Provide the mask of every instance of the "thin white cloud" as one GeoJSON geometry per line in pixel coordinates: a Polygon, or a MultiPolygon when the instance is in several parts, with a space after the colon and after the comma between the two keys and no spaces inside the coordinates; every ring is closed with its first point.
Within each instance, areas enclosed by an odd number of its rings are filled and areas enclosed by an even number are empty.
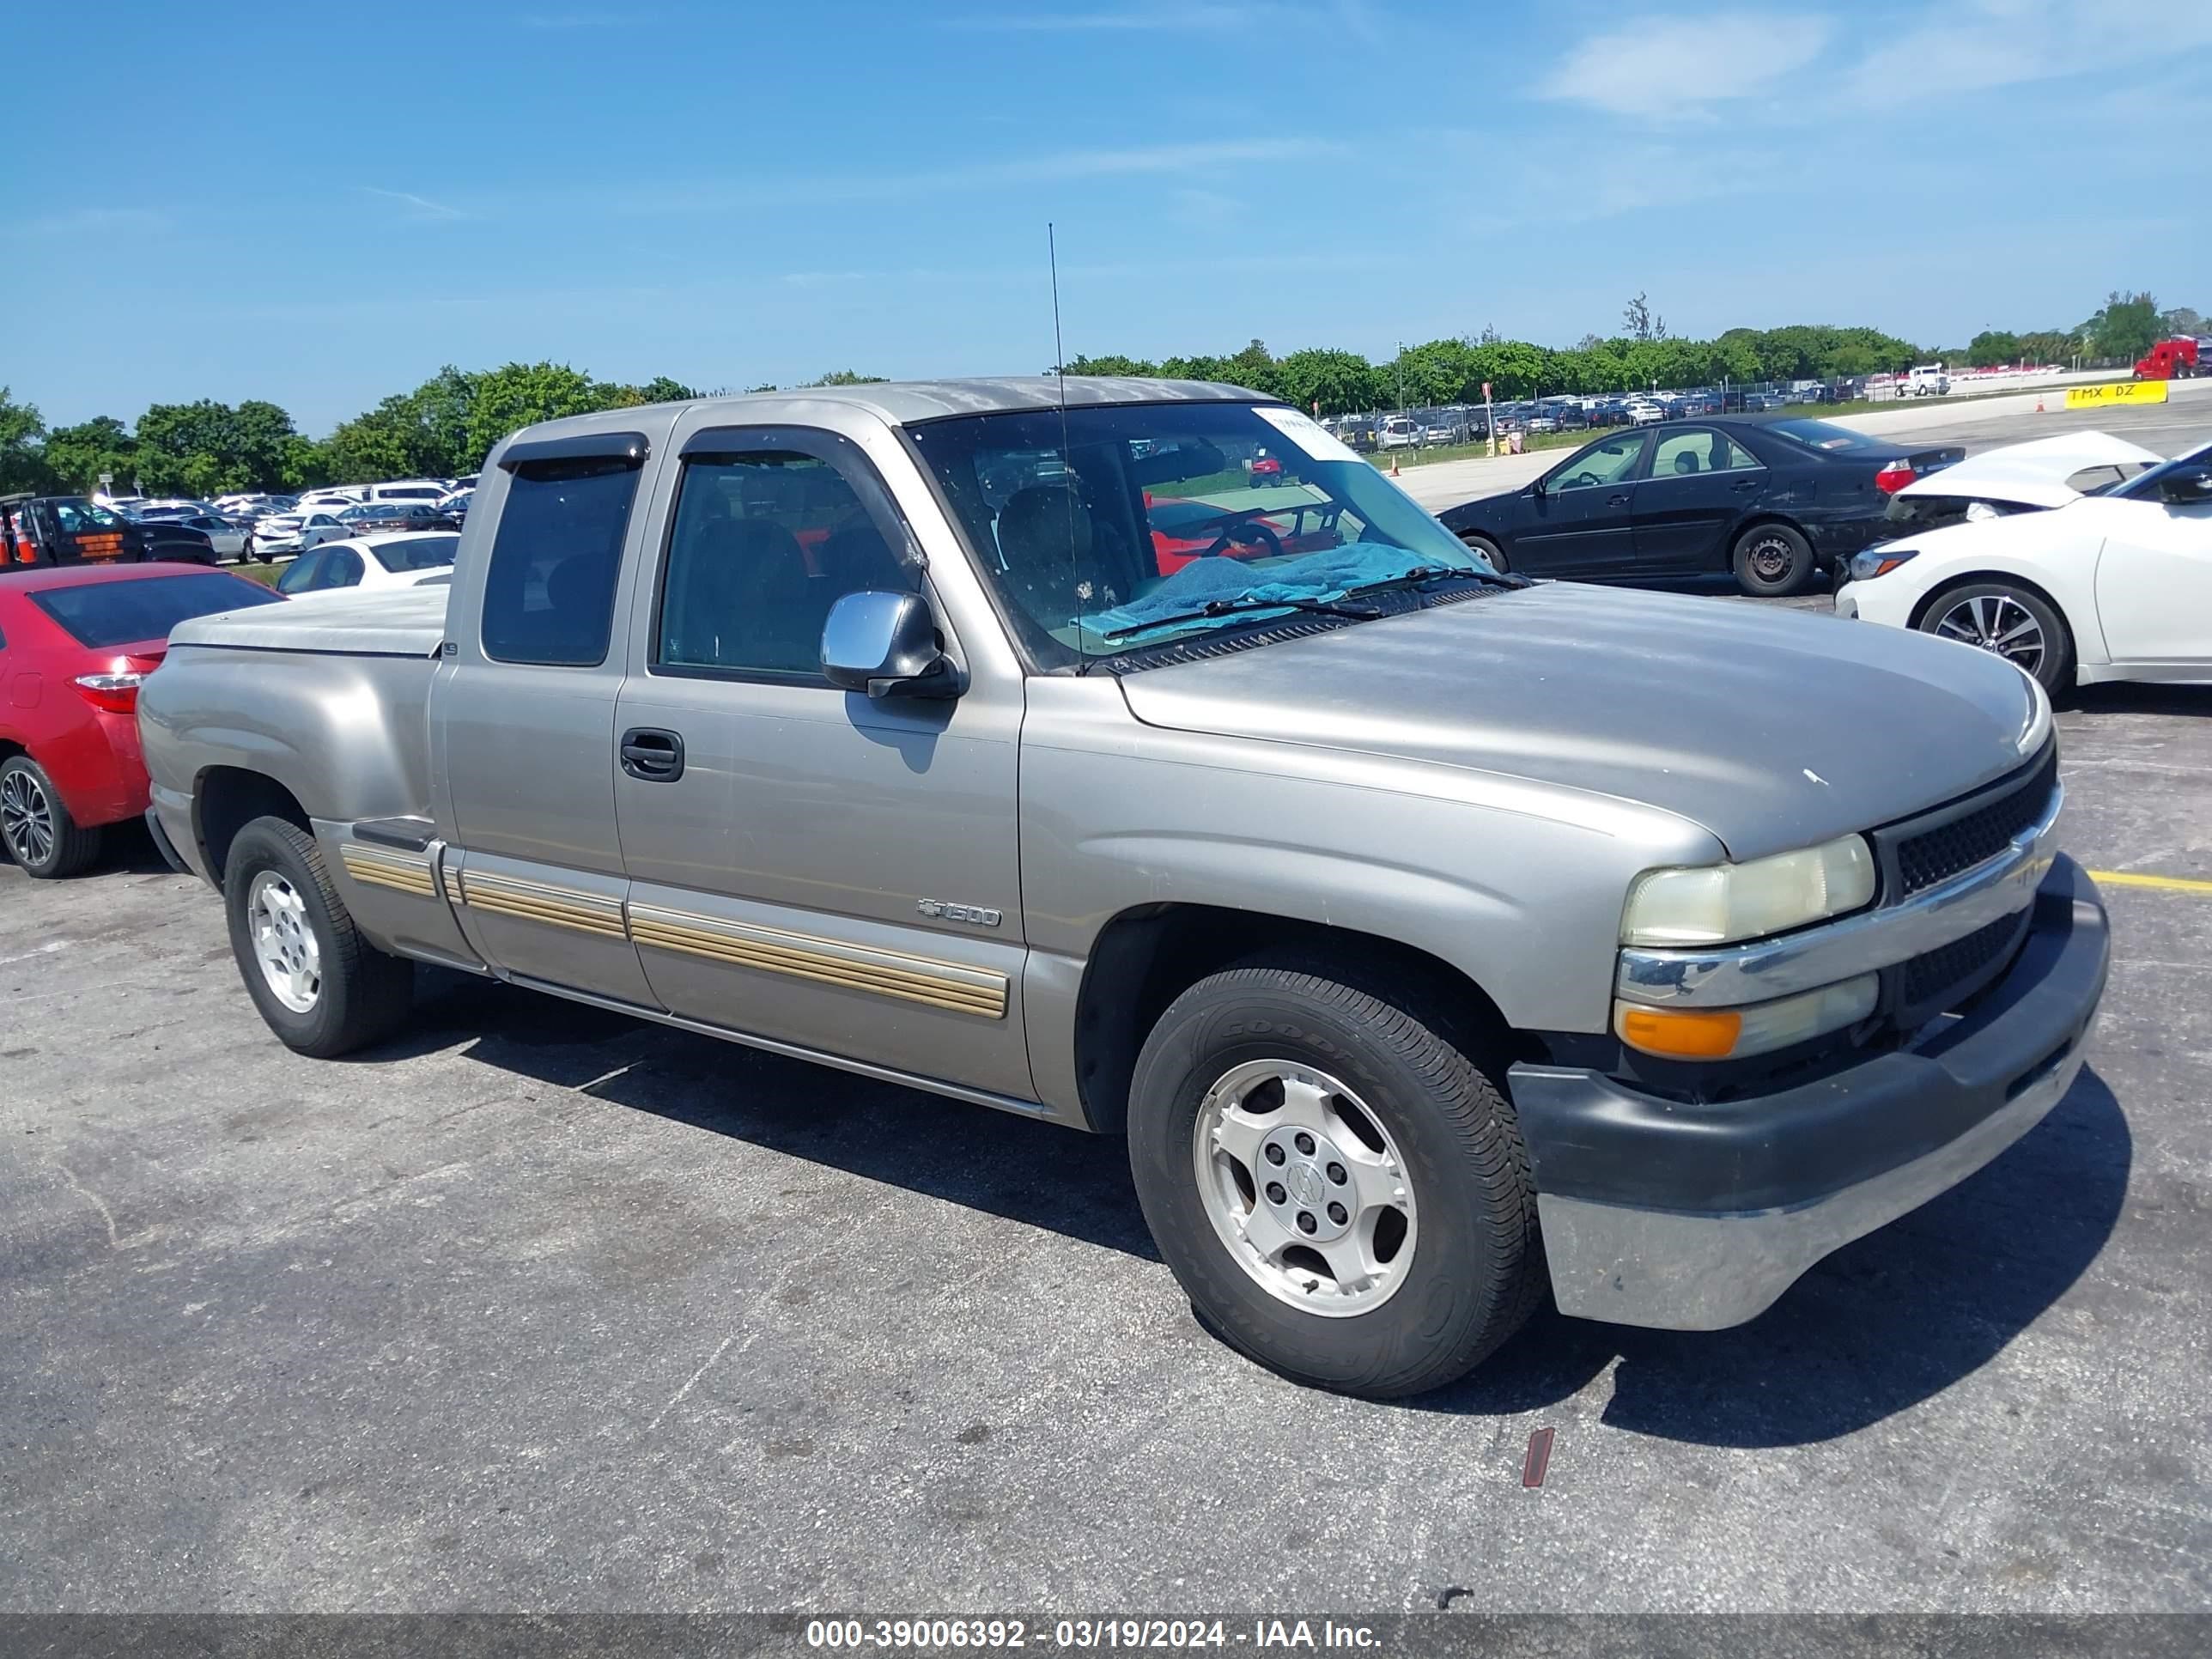
{"type": "Polygon", "coordinates": [[[1255,19],[1281,9],[1273,6],[1203,4],[1190,5],[1135,4],[1068,13],[1030,11],[958,15],[940,20],[941,27],[956,31],[1000,33],[1185,32],[1225,31],[1249,27],[1255,19]]]}
{"type": "MultiPolygon", "coordinates": [[[[1953,0],[1932,9],[1928,21],[1890,33],[1856,66],[1844,85],[1847,101],[1894,103],[2037,82],[2169,60],[2176,54],[2212,44],[2212,6],[2204,0],[2135,0],[2120,9],[2078,0],[1953,0]]],[[[2163,100],[2166,88],[2151,95],[2163,100]]]]}
{"type": "Polygon", "coordinates": [[[412,210],[415,217],[427,220],[450,221],[463,219],[470,216],[460,209],[437,202],[412,192],[364,185],[359,187],[364,193],[401,204],[412,210]]]}
{"type": "Polygon", "coordinates": [[[906,173],[865,173],[744,185],[696,183],[625,193],[616,205],[623,211],[652,215],[679,215],[770,205],[801,205],[904,199],[916,196],[1003,186],[1041,185],[1113,178],[1212,173],[1231,167],[1304,161],[1334,153],[1340,147],[1323,140],[1291,137],[1054,152],[1009,161],[906,173]]]}
{"type": "Polygon", "coordinates": [[[1834,27],[1829,19],[1814,15],[1737,12],[1703,13],[1678,18],[1651,16],[1583,41],[1570,51],[1537,88],[1542,97],[1589,104],[1617,113],[1661,116],[1711,103],[1757,96],[1778,90],[1786,76],[1812,63],[1827,42],[1834,27]]]}

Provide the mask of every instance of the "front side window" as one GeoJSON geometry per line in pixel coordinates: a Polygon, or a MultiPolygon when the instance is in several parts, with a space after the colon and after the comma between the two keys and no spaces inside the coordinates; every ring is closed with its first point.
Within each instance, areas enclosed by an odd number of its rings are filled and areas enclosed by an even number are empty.
{"type": "Polygon", "coordinates": [[[1626,479],[1635,467],[1645,442],[1642,434],[1623,435],[1596,443],[1565,463],[1547,481],[1547,489],[1563,492],[1620,483],[1626,479]]]}
{"type": "Polygon", "coordinates": [[[919,573],[904,562],[840,467],[815,454],[757,449],[728,453],[693,453],[686,458],[662,584],[655,665],[667,670],[757,674],[819,681],[822,634],[830,610],[843,594],[868,590],[912,591],[919,573]]]}
{"type": "Polygon", "coordinates": [[[622,547],[641,469],[630,458],[589,456],[520,464],[514,470],[487,569],[482,629],[483,648],[489,658],[503,662],[562,666],[595,666],[606,659],[622,547]]]}
{"type": "Polygon", "coordinates": [[[1043,665],[1060,666],[1246,623],[1421,571],[1488,574],[1481,561],[1379,472],[1296,410],[1240,404],[1150,404],[1016,411],[929,422],[909,431],[1027,651],[1043,665]],[[1281,470],[1259,474],[1249,466],[1264,452],[1281,470]]]}
{"type": "Polygon", "coordinates": [[[362,563],[358,553],[350,549],[342,548],[334,551],[325,566],[318,586],[323,589],[340,589],[359,585],[363,573],[362,563]]]}
{"type": "Polygon", "coordinates": [[[54,514],[58,527],[63,533],[76,534],[96,530],[118,529],[124,521],[113,511],[88,501],[63,498],[54,503],[54,514]]]}
{"type": "Polygon", "coordinates": [[[295,559],[279,574],[275,585],[277,592],[290,595],[312,590],[318,583],[328,555],[324,550],[316,550],[295,559]]]}
{"type": "Polygon", "coordinates": [[[1739,444],[1720,431],[1705,428],[1692,428],[1668,434],[1657,441],[1650,473],[1654,479],[1757,469],[1761,464],[1739,444]]]}

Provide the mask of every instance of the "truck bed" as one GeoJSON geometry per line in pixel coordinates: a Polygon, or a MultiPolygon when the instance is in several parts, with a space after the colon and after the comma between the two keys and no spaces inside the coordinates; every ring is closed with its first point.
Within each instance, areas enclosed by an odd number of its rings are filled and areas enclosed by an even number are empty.
{"type": "Polygon", "coordinates": [[[442,586],[322,597],[199,617],[179,624],[171,635],[171,646],[354,655],[432,658],[443,641],[450,587],[442,586]]]}

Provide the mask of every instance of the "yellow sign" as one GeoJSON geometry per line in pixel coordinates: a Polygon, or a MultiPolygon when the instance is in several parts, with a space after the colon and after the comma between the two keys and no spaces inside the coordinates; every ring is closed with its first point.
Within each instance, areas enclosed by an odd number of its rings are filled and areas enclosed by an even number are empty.
{"type": "Polygon", "coordinates": [[[2124,404],[2161,404],[2167,401],[2169,383],[2160,379],[2068,387],[2064,406],[2069,409],[2104,407],[2124,404]]]}

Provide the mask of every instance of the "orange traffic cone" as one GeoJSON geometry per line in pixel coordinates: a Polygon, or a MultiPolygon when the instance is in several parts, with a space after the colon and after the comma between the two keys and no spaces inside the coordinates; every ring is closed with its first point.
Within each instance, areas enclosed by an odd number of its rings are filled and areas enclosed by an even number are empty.
{"type": "Polygon", "coordinates": [[[1395,477],[1401,476],[1400,461],[1399,456],[1394,453],[1392,459],[1389,476],[1395,477]]]}
{"type": "Polygon", "coordinates": [[[2045,412],[2043,395],[2039,393],[2035,412],[2045,412]]]}

